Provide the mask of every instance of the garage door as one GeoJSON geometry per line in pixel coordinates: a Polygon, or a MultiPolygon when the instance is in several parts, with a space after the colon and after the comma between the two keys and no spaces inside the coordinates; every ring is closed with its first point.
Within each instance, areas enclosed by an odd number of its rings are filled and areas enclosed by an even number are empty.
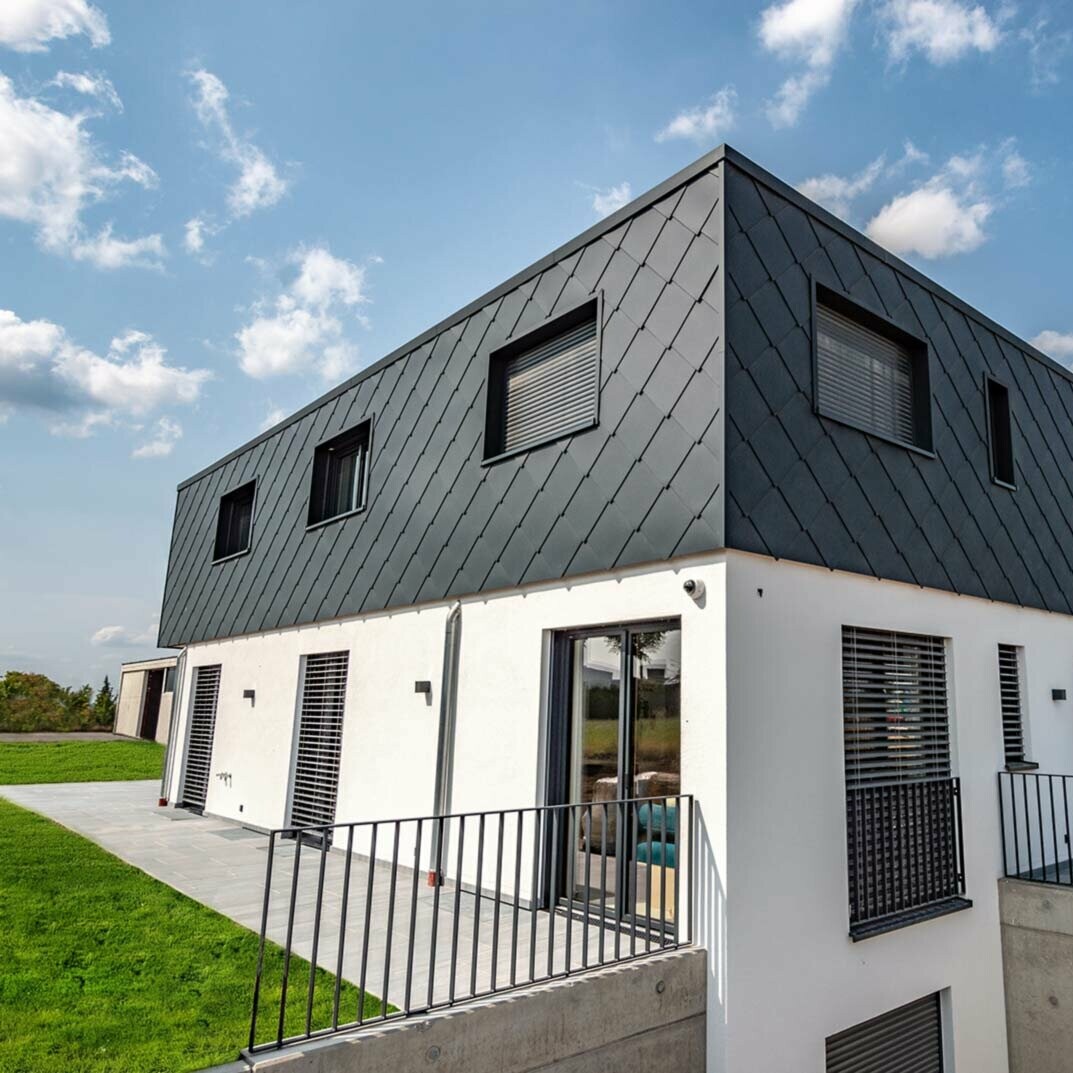
{"type": "Polygon", "coordinates": [[[221,670],[220,664],[195,668],[191,712],[191,721],[181,799],[181,805],[201,811],[205,807],[211,763],[221,670]]]}

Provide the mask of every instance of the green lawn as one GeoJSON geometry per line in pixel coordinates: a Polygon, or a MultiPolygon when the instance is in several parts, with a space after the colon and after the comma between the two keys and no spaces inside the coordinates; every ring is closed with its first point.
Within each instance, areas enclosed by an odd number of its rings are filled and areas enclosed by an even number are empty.
{"type": "Polygon", "coordinates": [[[164,750],[162,745],[146,741],[76,741],[65,742],[0,742],[0,785],[8,784],[160,779],[162,772],[164,750]]]}
{"type": "MultiPolygon", "coordinates": [[[[247,1041],[258,936],[125,863],[89,841],[32,812],[0,799],[0,1073],[184,1073],[235,1059],[247,1041]]],[[[0,784],[159,777],[163,750],[151,742],[0,743],[0,784]]],[[[276,1028],[283,953],[274,945],[267,949],[258,1036],[262,1040],[276,1028]]],[[[292,957],[285,1034],[302,1032],[310,964],[292,957]]],[[[313,1026],[330,1024],[335,977],[317,970],[313,1026]]],[[[341,990],[340,1021],[354,1020],[357,1014],[358,990],[346,983],[341,990]]],[[[382,1010],[379,1000],[365,996],[365,1015],[374,1016],[382,1010]]]]}

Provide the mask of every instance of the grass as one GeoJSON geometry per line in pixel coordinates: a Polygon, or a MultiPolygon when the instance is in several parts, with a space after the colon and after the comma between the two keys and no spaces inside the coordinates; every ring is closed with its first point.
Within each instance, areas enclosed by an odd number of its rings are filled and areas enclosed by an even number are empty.
{"type": "MultiPolygon", "coordinates": [[[[247,1036],[258,941],[255,934],[120,861],[96,845],[34,813],[0,799],[0,1067],[3,1073],[182,1073],[235,1059],[247,1036]]],[[[309,964],[296,957],[291,960],[292,990],[300,993],[297,1002],[288,1002],[287,1034],[300,1031],[309,964]]],[[[261,1009],[278,1008],[282,950],[274,946],[267,952],[261,1009]]],[[[314,1025],[329,1023],[335,978],[318,969],[314,1025]]],[[[358,990],[347,983],[342,989],[343,1019],[352,1019],[357,1008],[358,990]]],[[[380,1012],[379,1000],[365,996],[366,1017],[380,1012]]]]}
{"type": "Polygon", "coordinates": [[[160,779],[162,771],[164,750],[162,745],[147,741],[71,741],[67,742],[32,742],[0,743],[0,785],[32,783],[53,783],[149,779],[160,779]]]}

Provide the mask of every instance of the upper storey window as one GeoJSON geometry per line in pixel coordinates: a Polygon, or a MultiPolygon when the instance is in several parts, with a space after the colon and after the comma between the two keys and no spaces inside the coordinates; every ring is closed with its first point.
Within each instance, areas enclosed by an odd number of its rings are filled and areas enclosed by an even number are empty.
{"type": "Polygon", "coordinates": [[[252,521],[256,482],[251,481],[222,496],[220,502],[214,553],[214,561],[225,559],[249,551],[252,528],[252,521]]]}
{"type": "Polygon", "coordinates": [[[1016,488],[1010,396],[1008,388],[993,378],[986,377],[986,389],[989,443],[989,455],[992,479],[998,484],[1011,489],[1016,488]]]}
{"type": "Polygon", "coordinates": [[[365,421],[319,445],[314,453],[313,476],[308,524],[313,525],[356,512],[365,506],[370,435],[370,421],[365,421]]]}
{"type": "Polygon", "coordinates": [[[932,447],[927,346],[825,288],[818,288],[815,312],[816,409],[822,415],[896,443],[930,452],[932,447]]]}
{"type": "Polygon", "coordinates": [[[593,426],[598,421],[599,370],[599,350],[598,301],[594,299],[492,353],[490,361],[485,446],[485,459],[525,450],[593,426]]]}

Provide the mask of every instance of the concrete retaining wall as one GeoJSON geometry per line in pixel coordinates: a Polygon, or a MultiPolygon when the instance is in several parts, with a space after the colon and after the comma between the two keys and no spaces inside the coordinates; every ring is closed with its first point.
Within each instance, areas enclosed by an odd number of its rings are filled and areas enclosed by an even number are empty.
{"type": "Polygon", "coordinates": [[[701,949],[688,949],[606,969],[375,1032],[368,1031],[258,1058],[251,1067],[259,1073],[475,1073],[650,1073],[702,1073],[705,1067],[706,954],[701,949]]]}
{"type": "Polygon", "coordinates": [[[1005,879],[999,882],[1003,961],[1005,979],[1010,1073],[1067,1073],[1073,1066],[1073,889],[1005,879]]]}

